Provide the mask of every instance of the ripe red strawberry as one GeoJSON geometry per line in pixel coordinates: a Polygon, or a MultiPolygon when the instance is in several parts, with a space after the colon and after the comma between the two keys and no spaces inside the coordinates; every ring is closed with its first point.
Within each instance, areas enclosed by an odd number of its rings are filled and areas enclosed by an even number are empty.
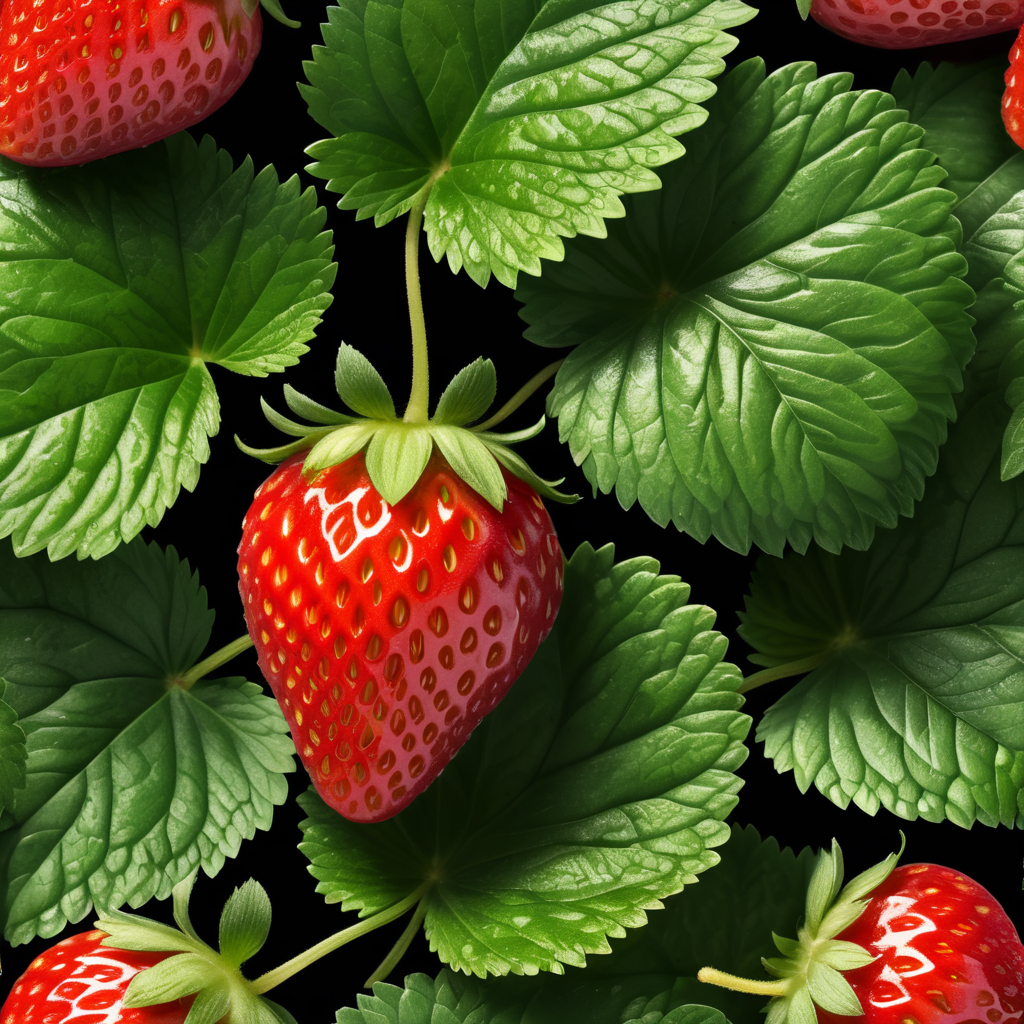
{"type": "MultiPolygon", "coordinates": [[[[1019,1024],[1024,1008],[1024,948],[1014,926],[993,896],[977,882],[950,868],[929,864],[915,864],[897,868],[873,893],[861,916],[836,938],[860,944],[879,959],[845,975],[860,1000],[869,1024],[906,1024],[909,1018],[921,1024],[965,1024],[979,1021],[994,1024],[1019,1024]]],[[[840,1024],[845,1019],[818,1008],[819,1024],[840,1024]]]]}
{"type": "MultiPolygon", "coordinates": [[[[809,5],[810,14],[821,25],[844,38],[874,47],[890,49],[914,48],[964,40],[1019,28],[1024,20],[1024,0],[813,0],[809,5]]],[[[798,5],[805,10],[808,0],[798,0],[798,5]]]]}
{"type": "Polygon", "coordinates": [[[169,953],[130,952],[101,945],[106,933],[94,930],[74,935],[52,946],[36,958],[14,985],[0,1011],[0,1024],[150,1024],[182,1024],[194,1000],[193,996],[160,1005],[134,1009],[123,1007],[123,1001],[128,984],[141,971],[167,958],[169,953]]]}
{"type": "Polygon", "coordinates": [[[1020,1024],[1024,1010],[1024,946],[1002,907],[983,886],[951,868],[921,863],[894,869],[898,855],[891,856],[842,887],[842,855],[834,841],[831,853],[823,851],[808,889],[806,916],[796,940],[772,935],[783,957],[763,960],[765,968],[779,980],[759,981],[737,978],[708,967],[699,971],[698,979],[738,991],[774,996],[768,1007],[766,1024],[841,1024],[852,1019],[868,1024],[1020,1024]]]}
{"type": "Polygon", "coordinates": [[[0,153],[22,163],[40,166],[74,165],[154,142],[203,119],[227,100],[247,77],[260,46],[262,29],[259,6],[245,0],[19,0],[0,0],[0,153]]]}
{"type": "Polygon", "coordinates": [[[535,490],[504,470],[508,496],[501,513],[459,478],[436,450],[419,480],[401,500],[391,506],[372,485],[362,453],[304,480],[301,456],[286,460],[261,487],[244,521],[239,554],[239,578],[246,619],[262,670],[286,714],[298,752],[322,798],[348,819],[365,822],[380,821],[398,812],[431,783],[480,721],[501,700],[552,627],[562,596],[563,558],[549,516],[535,490]]]}
{"type": "Polygon", "coordinates": [[[1010,51],[1010,64],[1004,76],[1006,86],[1002,102],[1002,115],[1004,124],[1009,134],[1017,145],[1024,147],[1024,29],[1022,29],[1010,51]]]}

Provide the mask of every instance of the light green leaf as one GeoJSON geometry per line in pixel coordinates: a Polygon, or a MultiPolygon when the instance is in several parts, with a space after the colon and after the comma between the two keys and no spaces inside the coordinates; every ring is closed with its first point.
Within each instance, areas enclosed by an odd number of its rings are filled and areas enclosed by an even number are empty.
{"type": "Polygon", "coordinates": [[[191,491],[209,454],[208,439],[219,427],[219,404],[207,362],[253,376],[280,370],[298,360],[329,302],[335,272],[329,234],[321,232],[327,212],[317,206],[312,188],[301,194],[296,177],[281,185],[270,167],[256,176],[249,161],[233,171],[230,157],[207,139],[198,147],[185,132],[159,143],[97,163],[47,172],[0,159],[0,537],[11,535],[19,556],[47,548],[52,558],[102,556],[159,520],[183,487],[191,491]]]}
{"type": "Polygon", "coordinates": [[[130,983],[123,1003],[128,1009],[161,1004],[193,994],[217,980],[220,973],[208,958],[198,953],[184,952],[167,958],[136,974],[130,983]]]}
{"type": "Polygon", "coordinates": [[[583,966],[589,954],[608,950],[607,938],[643,924],[664,897],[679,891],[720,859],[715,850],[729,835],[722,820],[735,804],[739,781],[733,773],[746,756],[742,741],[750,721],[740,713],[735,667],[722,662],[726,640],[711,628],[715,615],[706,607],[687,605],[689,588],[674,577],[659,576],[656,562],[639,558],[614,566],[611,548],[595,551],[584,544],[567,564],[564,601],[553,631],[500,706],[485,719],[439,779],[403,813],[372,828],[347,822],[309,792],[300,801],[309,814],[302,846],[324,897],[365,915],[392,906],[433,879],[426,901],[425,929],[432,948],[452,967],[474,973],[560,971],[563,963],[583,966]]]}
{"type": "Polygon", "coordinates": [[[712,535],[740,552],[755,544],[772,553],[816,543],[830,550],[868,546],[876,527],[910,514],[935,463],[974,342],[965,308],[974,298],[964,282],[952,194],[935,187],[945,175],[920,143],[921,132],[881,91],[850,92],[846,74],[816,78],[813,64],[792,64],[766,78],[762,62],[753,59],[730,73],[709,105],[709,123],[691,136],[688,156],[663,172],[663,191],[630,200],[627,220],[611,225],[606,243],[581,239],[567,246],[566,261],[520,286],[527,337],[541,345],[576,346],[560,369],[548,404],[565,442],[597,491],[615,492],[624,508],[637,502],[661,525],[671,522],[703,541],[712,535]]]}
{"type": "Polygon", "coordinates": [[[366,467],[374,487],[389,504],[395,505],[416,485],[426,467],[433,449],[433,444],[430,434],[419,426],[409,427],[397,421],[394,425],[385,425],[377,429],[370,440],[366,454],[366,467]]]}
{"type": "Polygon", "coordinates": [[[214,987],[200,992],[194,1001],[183,1024],[215,1024],[222,1019],[230,1004],[230,996],[228,992],[221,988],[214,987]]]}
{"type": "Polygon", "coordinates": [[[3,699],[6,683],[0,677],[0,828],[4,827],[5,816],[3,811],[13,805],[16,791],[24,787],[26,780],[25,764],[27,756],[24,732],[18,723],[17,713],[3,699]]]}
{"type": "Polygon", "coordinates": [[[757,662],[777,666],[817,657],[822,663],[775,704],[764,717],[757,733],[778,771],[792,770],[801,791],[813,785],[842,808],[852,801],[871,814],[882,806],[907,819],[951,820],[967,828],[974,822],[1024,826],[1024,480],[1000,483],[998,441],[1007,412],[993,396],[965,412],[943,451],[942,463],[914,517],[894,531],[880,534],[868,553],[847,552],[838,557],[822,552],[761,562],[753,578],[740,633],[758,651],[757,662]]]}
{"type": "Polygon", "coordinates": [[[835,939],[831,939],[822,943],[816,952],[817,960],[839,971],[845,971],[854,970],[873,962],[877,958],[856,943],[835,939]]]}
{"type": "Polygon", "coordinates": [[[365,355],[346,343],[341,343],[336,362],[335,379],[338,395],[353,411],[366,418],[387,420],[396,418],[395,407],[389,391],[382,377],[365,355]]]}
{"type": "Polygon", "coordinates": [[[901,69],[894,82],[892,91],[897,104],[908,111],[911,121],[925,129],[924,146],[936,154],[939,164],[950,174],[943,183],[961,201],[983,186],[991,174],[1009,160],[1016,162],[1024,155],[1005,130],[1001,116],[1001,102],[1005,86],[1006,58],[1001,55],[987,60],[957,64],[941,63],[936,67],[922,62],[914,74],[901,69]]]}
{"type": "Polygon", "coordinates": [[[328,190],[344,194],[339,206],[384,224],[424,200],[426,232],[435,260],[446,254],[454,272],[463,267],[482,286],[492,274],[511,287],[520,269],[537,275],[541,258],[562,258],[562,236],[604,234],[604,218],[622,216],[620,194],[659,187],[653,168],[682,155],[683,147],[671,137],[696,127],[707,117],[701,105],[715,90],[708,80],[721,73],[736,40],[724,31],[748,20],[756,12],[735,0],[439,0],[346,0],[329,9],[323,44],[305,66],[309,86],[299,86],[315,119],[336,137],[311,146],[311,172],[329,180],[328,190]]]}
{"type": "Polygon", "coordinates": [[[830,1013],[846,1016],[860,1016],[864,1014],[864,1010],[850,983],[834,968],[816,959],[808,966],[807,975],[808,991],[816,1004],[830,1013]]]}
{"type": "Polygon", "coordinates": [[[462,426],[480,419],[487,411],[494,401],[496,393],[496,375],[492,361],[479,358],[468,366],[462,369],[448,385],[438,402],[432,422],[442,424],[462,426]]]}
{"type": "Polygon", "coordinates": [[[236,888],[225,904],[221,915],[219,933],[219,947],[221,955],[234,967],[239,967],[257,953],[264,945],[269,933],[272,915],[270,901],[264,888],[253,879],[249,879],[241,888],[236,888]]]}
{"type": "Polygon", "coordinates": [[[259,0],[264,8],[274,19],[288,27],[293,28],[297,28],[301,27],[300,22],[294,20],[287,17],[279,0],[259,0]]]}
{"type": "Polygon", "coordinates": [[[665,900],[665,909],[649,914],[649,925],[613,942],[610,955],[590,958],[586,972],[570,971],[565,976],[509,977],[478,981],[443,971],[434,983],[420,975],[407,978],[405,990],[388,985],[375,985],[373,996],[359,996],[359,1009],[342,1009],[337,1016],[341,1024],[379,1024],[398,1008],[416,1015],[402,1018],[401,1024],[414,1024],[422,1018],[428,1024],[437,1004],[450,1010],[456,1020],[493,1021],[507,1024],[565,1024],[566,1020],[613,1024],[644,1017],[647,1012],[666,1013],[666,1021],[698,1011],[687,1003],[703,1003],[705,1013],[722,1013],[734,1024],[760,1024],[763,1001],[695,981],[698,969],[709,964],[742,976],[760,976],[760,955],[771,950],[773,925],[796,930],[814,857],[807,849],[798,858],[769,839],[762,843],[755,830],[733,826],[731,840],[721,849],[721,864],[700,876],[699,883],[665,900]]]}
{"type": "Polygon", "coordinates": [[[495,456],[488,447],[478,436],[467,430],[448,426],[431,424],[430,433],[439,450],[459,477],[499,511],[503,509],[507,493],[507,487],[495,456]]]}
{"type": "Polygon", "coordinates": [[[812,936],[817,936],[822,920],[842,888],[844,872],[844,864],[841,850],[834,838],[830,851],[823,851],[819,854],[818,862],[807,889],[806,910],[806,926],[812,936]]]}
{"type": "Polygon", "coordinates": [[[8,680],[4,698],[17,713],[27,738],[27,786],[17,792],[0,839],[0,913],[8,942],[55,935],[67,923],[83,919],[93,903],[103,910],[169,896],[173,887],[201,866],[210,876],[238,852],[242,840],[270,826],[274,806],[285,800],[293,749],[278,704],[244,679],[202,680],[186,690],[179,680],[202,654],[213,622],[197,578],[173,552],[136,542],[97,562],[49,561],[42,555],[17,561],[8,545],[0,545],[0,673],[8,680]]]}
{"type": "Polygon", "coordinates": [[[306,472],[313,473],[343,462],[366,447],[381,425],[367,421],[358,421],[352,424],[334,430],[316,443],[305,458],[303,465],[306,472]]]}

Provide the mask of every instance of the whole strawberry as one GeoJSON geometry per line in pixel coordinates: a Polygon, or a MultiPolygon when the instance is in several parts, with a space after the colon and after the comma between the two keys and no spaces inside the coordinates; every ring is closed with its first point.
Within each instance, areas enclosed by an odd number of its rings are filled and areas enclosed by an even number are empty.
{"type": "MultiPolygon", "coordinates": [[[[493,398],[493,386],[483,385],[483,402],[445,399],[491,366],[479,361],[458,377],[427,424],[408,424],[381,407],[372,421],[335,416],[335,425],[309,429],[298,444],[262,455],[274,459],[298,449],[313,449],[288,457],[260,488],[244,520],[238,567],[245,618],[264,673],[288,720],[299,755],[324,801],[352,821],[377,822],[396,814],[426,788],[516,680],[554,624],[562,596],[563,562],[554,527],[533,483],[557,498],[492,433],[468,430],[463,424],[493,398]]],[[[345,377],[376,374],[353,350],[343,345],[339,365],[339,392],[354,409],[361,400],[346,393],[345,377]]],[[[324,424],[326,411],[291,391],[289,405],[324,424]]],[[[273,413],[272,420],[293,434],[304,429],[273,413]]]]}
{"type": "Polygon", "coordinates": [[[796,0],[804,17],[809,13],[822,26],[839,35],[855,42],[886,49],[916,48],[965,40],[1019,28],[1024,20],[1024,0],[796,0]]]}
{"type": "Polygon", "coordinates": [[[773,936],[782,957],[762,961],[778,981],[751,981],[706,968],[699,973],[700,980],[741,991],[774,996],[767,1010],[767,1024],[841,1024],[852,1017],[869,1024],[1020,1024],[1024,1008],[1024,947],[1011,921],[995,898],[978,883],[953,869],[930,864],[914,864],[896,868],[897,854],[842,886],[842,856],[835,842],[831,852],[822,854],[808,889],[806,918],[796,940],[773,936]]]}
{"type": "Polygon", "coordinates": [[[52,946],[36,958],[14,985],[0,1011],[2,1024],[138,1024],[182,1024],[194,1000],[192,996],[159,1005],[132,1009],[124,1006],[125,993],[132,979],[142,971],[164,960],[172,954],[127,951],[102,945],[107,936],[103,931],[93,930],[74,935],[52,946]]]}
{"type": "MultiPolygon", "coordinates": [[[[38,0],[0,0],[0,154],[33,166],[59,166],[77,164],[152,143],[201,120],[224,103],[246,79],[261,45],[262,28],[258,0],[38,0]]],[[[277,0],[268,8],[281,18],[277,0]]]]}

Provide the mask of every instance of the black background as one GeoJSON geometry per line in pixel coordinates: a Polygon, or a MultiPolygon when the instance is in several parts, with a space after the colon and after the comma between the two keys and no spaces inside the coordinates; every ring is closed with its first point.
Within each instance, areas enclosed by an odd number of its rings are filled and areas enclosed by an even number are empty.
{"type": "MultiPolygon", "coordinates": [[[[249,152],[257,169],[272,162],[283,179],[298,173],[304,186],[315,186],[329,212],[339,266],[335,300],[301,364],[269,379],[248,379],[212,367],[222,404],[223,423],[195,493],[183,493],[157,529],[146,534],[174,547],[199,571],[218,616],[210,652],[244,632],[234,566],[241,519],[267,468],[236,450],[233,434],[256,446],[279,443],[259,411],[260,394],[280,408],[282,381],[329,405],[336,346],[342,339],[364,351],[384,374],[400,405],[407,392],[411,368],[403,273],[404,220],[380,229],[334,207],[334,198],[304,171],[304,149],[326,133],[309,117],[295,84],[319,37],[324,8],[318,0],[287,0],[288,13],[302,20],[302,29],[290,30],[266,17],[264,45],[251,76],[233,100],[192,132],[209,132],[238,162],[249,152]]],[[[872,818],[855,808],[842,812],[815,791],[800,795],[790,774],[778,776],[752,737],[740,802],[731,820],[752,824],[787,846],[825,845],[836,835],[847,854],[848,874],[878,860],[897,845],[901,828],[908,836],[907,860],[925,860],[952,865],[978,879],[1000,899],[1019,927],[1024,926],[1021,885],[1023,845],[1017,832],[903,821],[884,811],[872,818]]],[[[551,509],[566,552],[586,540],[597,546],[613,541],[619,558],[648,554],[692,585],[692,599],[717,609],[719,628],[730,637],[730,658],[748,673],[747,650],[735,631],[754,559],[653,525],[638,506],[626,512],[612,496],[594,496],[549,422],[544,434],[521,450],[544,477],[566,477],[566,487],[586,496],[577,506],[551,509]]],[[[323,902],[298,850],[300,812],[293,799],[308,783],[301,769],[292,776],[290,801],[276,812],[271,833],[259,833],[215,879],[199,878],[193,900],[193,920],[204,936],[215,941],[219,908],[233,887],[254,876],[269,890],[276,911],[269,944],[248,966],[252,978],[355,920],[323,902]]],[[[454,372],[480,354],[496,362],[501,402],[556,355],[525,342],[513,294],[494,281],[485,289],[431,260],[423,245],[422,272],[434,398],[454,372]]],[[[793,61],[814,60],[820,73],[854,71],[856,87],[888,88],[900,66],[914,69],[923,60],[968,60],[1010,50],[1012,34],[930,50],[882,51],[847,43],[797,15],[794,0],[766,0],[757,19],[735,30],[741,42],[728,64],[761,55],[771,71],[793,61]]],[[[272,993],[303,1024],[327,1024],[340,1006],[352,1005],[362,983],[403,928],[400,922],[331,955],[272,993]]],[[[2,994],[48,941],[3,950],[2,994]]],[[[435,975],[440,966],[420,935],[391,981],[417,970],[435,975]]],[[[778,683],[753,692],[746,707],[756,720],[787,684],[778,683]]],[[[524,426],[544,411],[538,395],[507,424],[508,430],[524,426]]],[[[225,671],[261,678],[251,651],[225,671]]],[[[167,918],[168,908],[150,903],[144,913],[167,918]]]]}

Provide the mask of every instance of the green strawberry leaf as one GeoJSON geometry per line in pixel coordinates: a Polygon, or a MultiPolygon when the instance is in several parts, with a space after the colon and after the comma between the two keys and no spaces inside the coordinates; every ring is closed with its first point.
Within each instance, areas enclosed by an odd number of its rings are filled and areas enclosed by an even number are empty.
{"type": "Polygon", "coordinates": [[[301,194],[296,177],[281,185],[271,167],[255,175],[249,161],[233,172],[230,157],[207,139],[198,147],[185,132],[162,142],[100,162],[59,170],[37,170],[0,158],[0,537],[11,536],[19,556],[45,549],[53,556],[99,557],[158,521],[182,488],[193,489],[219,423],[219,403],[207,364],[213,363],[243,374],[262,376],[297,362],[329,302],[334,273],[329,234],[322,232],[327,211],[317,207],[312,188],[301,194]]]}
{"type": "Polygon", "coordinates": [[[323,44],[305,66],[309,86],[300,86],[313,117],[335,137],[311,146],[311,173],[328,180],[328,189],[344,195],[338,205],[383,224],[424,201],[428,242],[436,260],[446,254],[454,272],[463,267],[482,286],[492,274],[512,287],[520,270],[539,274],[541,258],[561,259],[563,236],[604,233],[604,218],[622,216],[620,194],[658,188],[653,168],[682,155],[683,147],[671,137],[701,125],[706,115],[700,104],[715,92],[709,80],[724,71],[723,58],[737,43],[725,30],[747,21],[755,12],[737,0],[533,0],[468,4],[454,0],[344,0],[329,9],[323,44]]]}
{"type": "Polygon", "coordinates": [[[914,75],[901,69],[894,82],[892,91],[897,104],[908,111],[911,121],[925,129],[924,146],[937,155],[939,165],[949,172],[942,186],[956,193],[960,202],[985,185],[986,180],[1007,161],[1021,162],[1024,155],[1005,130],[1000,113],[1004,88],[1005,56],[997,56],[984,61],[959,64],[942,63],[935,67],[923,62],[914,75]]]}
{"type": "Polygon", "coordinates": [[[0,677],[0,828],[4,827],[5,818],[4,811],[13,805],[16,791],[24,788],[26,781],[26,773],[25,764],[27,756],[24,731],[19,724],[17,714],[13,708],[3,700],[6,684],[0,677]]]}
{"type": "Polygon", "coordinates": [[[678,1005],[665,1011],[672,1000],[665,996],[651,998],[634,985],[615,988],[608,980],[591,981],[589,976],[551,979],[506,979],[482,981],[445,970],[434,981],[422,973],[406,977],[404,989],[390,984],[374,984],[372,995],[357,995],[357,1008],[342,1008],[336,1015],[337,1024],[471,1024],[563,1024],[567,1021],[585,1021],[589,1024],[730,1024],[720,1012],[708,1006],[678,1005]]]}
{"type": "Polygon", "coordinates": [[[951,820],[967,828],[974,822],[1024,826],[1024,480],[999,482],[999,438],[1008,414],[993,395],[966,410],[943,450],[942,462],[912,520],[878,536],[868,552],[845,552],[839,556],[817,551],[758,563],[740,632],[758,653],[754,661],[769,666],[764,679],[819,664],[766,713],[756,734],[779,772],[792,770],[802,792],[813,785],[842,808],[852,801],[871,814],[881,806],[906,819],[951,820]]]}
{"type": "Polygon", "coordinates": [[[239,967],[262,949],[269,934],[272,914],[270,900],[264,888],[253,879],[249,879],[228,898],[221,915],[219,933],[219,947],[221,955],[234,967],[239,967]]]}
{"type": "Polygon", "coordinates": [[[976,318],[977,351],[967,373],[967,386],[959,405],[967,408],[977,396],[997,389],[1013,411],[1004,433],[1002,456],[1002,478],[1011,479],[1024,470],[1024,233],[1021,228],[1024,211],[1024,154],[1004,130],[1000,114],[1005,59],[997,58],[976,64],[940,65],[936,71],[924,64],[913,78],[903,72],[894,87],[898,100],[909,107],[912,119],[925,128],[924,144],[936,153],[940,164],[951,172],[945,184],[962,199],[954,211],[965,229],[961,250],[970,264],[966,280],[978,294],[970,313],[976,318]]]}
{"type": "Polygon", "coordinates": [[[350,345],[341,343],[337,357],[335,373],[336,389],[343,402],[358,415],[373,419],[390,420],[396,418],[396,411],[389,389],[380,374],[365,355],[350,345]]]}
{"type": "Polygon", "coordinates": [[[794,64],[766,77],[762,61],[752,59],[723,79],[707,125],[691,137],[688,157],[665,170],[663,191],[632,199],[628,218],[610,227],[607,242],[579,239],[567,246],[566,261],[519,287],[528,339],[546,346],[576,345],[557,374],[548,409],[559,417],[559,432],[596,490],[615,493],[625,508],[637,501],[658,524],[672,523],[703,541],[712,534],[732,549],[805,550],[812,539],[827,549],[868,546],[877,525],[895,526],[899,514],[909,515],[937,461],[965,364],[974,349],[964,259],[955,252],[961,229],[950,213],[955,196],[935,187],[945,174],[920,145],[921,132],[884,92],[850,92],[850,75],[815,76],[813,64],[794,64]]]}
{"type": "Polygon", "coordinates": [[[772,927],[795,930],[804,910],[804,893],[815,862],[810,849],[797,856],[769,839],[762,843],[755,829],[733,826],[731,838],[721,850],[721,863],[683,893],[666,899],[664,910],[651,913],[648,925],[612,942],[611,954],[589,958],[586,973],[469,980],[445,970],[430,984],[421,975],[406,979],[406,990],[376,984],[373,997],[359,996],[359,1009],[341,1009],[338,1024],[377,1024],[376,1011],[391,1019],[387,1008],[403,997],[406,1005],[435,1006],[435,999],[457,1014],[479,1011],[482,1020],[560,1024],[567,1020],[616,1023],[645,1016],[647,1012],[678,1013],[689,1003],[702,1003],[724,1014],[734,1024],[759,1024],[762,1005],[748,996],[697,983],[695,974],[708,963],[745,977],[761,974],[761,958],[772,951],[772,927]]]}
{"type": "Polygon", "coordinates": [[[300,799],[307,813],[302,846],[325,898],[366,915],[391,907],[431,883],[424,900],[426,937],[445,963],[478,975],[562,970],[562,963],[583,966],[589,954],[608,950],[607,938],[644,924],[650,911],[720,860],[715,850],[729,835],[722,820],[735,804],[749,718],[739,712],[736,669],[723,661],[726,639],[711,629],[715,613],[688,602],[689,586],[659,574],[654,560],[636,559],[615,566],[613,551],[582,546],[567,564],[564,601],[554,630],[500,706],[486,718],[436,783],[396,818],[371,826],[350,823],[326,807],[311,791],[300,799]]]}
{"type": "Polygon", "coordinates": [[[173,886],[201,866],[211,876],[238,851],[242,840],[270,826],[274,806],[285,800],[293,749],[278,704],[242,678],[200,680],[189,688],[183,674],[198,660],[209,638],[213,618],[196,576],[174,554],[136,541],[99,562],[49,561],[42,554],[18,561],[7,544],[0,545],[0,674],[8,681],[3,699],[16,711],[27,740],[26,783],[4,815],[6,830],[0,833],[0,917],[8,942],[51,936],[86,915],[94,902],[101,910],[168,896],[173,886]]]}

